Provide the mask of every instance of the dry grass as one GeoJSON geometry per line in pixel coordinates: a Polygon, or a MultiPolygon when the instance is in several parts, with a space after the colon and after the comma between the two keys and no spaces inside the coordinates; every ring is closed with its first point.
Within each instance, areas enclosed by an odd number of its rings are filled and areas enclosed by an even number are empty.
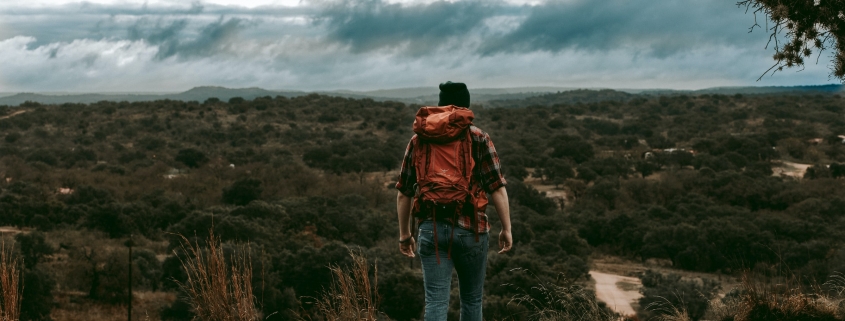
{"type": "Polygon", "coordinates": [[[365,257],[359,252],[349,250],[353,263],[348,272],[339,266],[329,266],[333,276],[333,282],[330,288],[323,292],[322,296],[317,300],[316,305],[320,313],[326,320],[345,321],[374,321],[378,319],[380,314],[376,308],[380,299],[378,293],[377,264],[374,268],[372,282],[370,278],[369,265],[365,257]]]}
{"type": "Polygon", "coordinates": [[[260,311],[256,308],[252,288],[252,269],[249,252],[245,250],[231,256],[231,264],[227,264],[221,241],[210,231],[207,250],[201,248],[198,243],[191,244],[183,235],[182,249],[189,255],[181,262],[188,277],[186,282],[179,284],[188,296],[191,305],[197,318],[204,321],[256,321],[261,319],[260,311]]]}
{"type": "MultiPolygon", "coordinates": [[[[511,302],[528,307],[532,311],[529,320],[546,321],[614,321],[622,318],[606,307],[599,304],[594,293],[581,286],[565,279],[553,282],[540,280],[530,291],[512,298],[511,302]]],[[[514,271],[530,272],[523,269],[515,269],[514,271]]]]}
{"type": "MultiPolygon", "coordinates": [[[[51,310],[50,317],[55,321],[102,321],[127,320],[127,305],[115,305],[92,300],[87,297],[87,293],[79,291],[57,291],[54,295],[56,306],[51,310]]],[[[171,305],[176,299],[176,293],[166,292],[134,291],[132,317],[132,321],[160,321],[160,314],[161,310],[171,305]]]]}
{"type": "Polygon", "coordinates": [[[775,287],[755,286],[749,281],[744,281],[744,293],[738,301],[738,308],[734,320],[741,321],[772,320],[843,320],[842,316],[838,312],[838,306],[841,300],[823,293],[822,289],[815,289],[814,293],[803,293],[798,286],[786,286],[782,291],[775,287]]]}
{"type": "Polygon", "coordinates": [[[0,300],[0,320],[5,321],[16,321],[20,319],[21,301],[21,297],[23,286],[21,278],[21,268],[20,263],[16,257],[12,254],[12,249],[8,247],[4,241],[0,246],[0,294],[2,294],[2,300],[0,300]]]}
{"type": "Polygon", "coordinates": [[[802,292],[799,287],[788,284],[774,285],[761,285],[753,283],[748,275],[744,276],[739,295],[732,298],[715,302],[711,306],[710,311],[713,320],[728,321],[840,321],[845,320],[845,315],[842,310],[843,300],[841,296],[845,290],[845,278],[840,274],[835,275],[824,285],[828,290],[818,287],[809,293],[802,292]]]}
{"type": "Polygon", "coordinates": [[[692,321],[687,311],[682,307],[678,307],[672,304],[668,299],[661,297],[664,301],[659,301],[652,303],[645,307],[645,310],[650,311],[656,312],[658,314],[653,318],[660,321],[692,321]]]}

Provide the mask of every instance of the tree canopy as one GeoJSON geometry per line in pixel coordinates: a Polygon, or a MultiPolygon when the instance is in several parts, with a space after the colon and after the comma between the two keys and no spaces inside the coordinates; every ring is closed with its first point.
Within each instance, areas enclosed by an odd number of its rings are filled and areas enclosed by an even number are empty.
{"type": "Polygon", "coordinates": [[[806,59],[816,53],[818,59],[822,52],[829,49],[833,51],[832,64],[832,76],[845,82],[845,11],[845,0],[744,0],[737,3],[739,7],[744,7],[755,14],[755,22],[751,29],[758,27],[765,28],[770,32],[769,45],[773,45],[776,53],[772,56],[776,63],[765,73],[780,71],[785,67],[803,67],[806,59]],[[772,23],[761,27],[756,18],[757,13],[765,15],[772,23]],[[784,35],[786,42],[779,39],[784,35]]]}

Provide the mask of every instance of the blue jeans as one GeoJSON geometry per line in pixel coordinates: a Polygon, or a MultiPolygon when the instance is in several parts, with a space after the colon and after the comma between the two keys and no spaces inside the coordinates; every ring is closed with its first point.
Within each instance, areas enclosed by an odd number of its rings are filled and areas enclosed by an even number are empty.
{"type": "Polygon", "coordinates": [[[436,239],[433,221],[423,221],[419,228],[419,240],[418,253],[421,259],[425,292],[425,321],[445,321],[447,317],[453,267],[457,273],[460,289],[461,311],[460,321],[482,321],[482,305],[483,285],[486,272],[488,245],[488,234],[478,234],[478,242],[473,231],[454,226],[447,222],[436,222],[436,239]],[[451,239],[451,258],[449,257],[450,241],[451,239]],[[438,254],[440,261],[438,265],[438,254]]]}

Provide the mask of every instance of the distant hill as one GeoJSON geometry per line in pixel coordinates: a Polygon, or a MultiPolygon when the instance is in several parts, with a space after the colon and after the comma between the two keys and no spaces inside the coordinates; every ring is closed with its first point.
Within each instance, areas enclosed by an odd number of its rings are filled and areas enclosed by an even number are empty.
{"type": "MultiPolygon", "coordinates": [[[[439,93],[436,86],[363,91],[353,91],[345,90],[312,92],[285,90],[269,90],[255,87],[247,88],[229,88],[213,86],[202,86],[179,93],[96,93],[79,94],[7,93],[0,94],[0,105],[17,106],[27,101],[37,102],[43,104],[81,103],[87,104],[103,101],[121,101],[136,102],[162,100],[197,101],[201,102],[213,97],[225,101],[237,96],[249,100],[266,96],[273,97],[277,96],[294,97],[315,93],[355,99],[369,98],[378,101],[396,101],[409,104],[432,105],[439,101],[439,93]]],[[[658,89],[644,90],[622,89],[618,90],[602,89],[581,89],[562,87],[471,88],[472,102],[492,107],[506,107],[527,106],[533,104],[552,104],[581,102],[585,103],[608,100],[627,100],[633,95],[675,95],[722,94],[726,95],[741,94],[768,94],[817,92],[822,93],[836,93],[845,91],[845,86],[838,84],[814,86],[772,87],[718,87],[691,91],[658,89]]]]}
{"type": "MultiPolygon", "coordinates": [[[[100,101],[125,101],[132,102],[162,100],[167,99],[185,101],[197,101],[201,102],[213,97],[226,101],[233,97],[239,97],[249,100],[259,97],[268,96],[272,97],[279,96],[293,97],[306,95],[312,92],[296,91],[275,91],[255,87],[249,88],[230,88],[211,86],[195,87],[183,93],[155,94],[128,94],[124,93],[116,94],[109,93],[97,94],[56,94],[24,93],[0,95],[0,105],[17,106],[27,101],[45,104],[81,103],[91,104],[100,101]]],[[[437,87],[418,87],[416,88],[407,88],[367,91],[351,91],[347,90],[329,91],[318,91],[313,93],[356,99],[370,98],[379,101],[386,101],[391,100],[411,104],[429,105],[436,104],[439,98],[439,92],[437,87]]],[[[521,99],[566,90],[572,90],[572,88],[554,87],[521,87],[517,88],[487,88],[471,89],[472,102],[481,103],[492,100],[513,99],[521,99]]]]}
{"type": "MultiPolygon", "coordinates": [[[[409,104],[428,105],[432,105],[437,104],[439,97],[439,89],[433,86],[431,87],[420,87],[365,91],[352,91],[346,90],[326,92],[319,92],[322,94],[340,96],[352,98],[361,98],[366,97],[381,101],[390,100],[397,101],[409,104]]],[[[576,88],[560,87],[515,87],[513,88],[470,88],[471,100],[474,103],[483,103],[494,100],[520,99],[558,92],[574,90],[576,88]]]]}
{"type": "Polygon", "coordinates": [[[624,92],[607,89],[599,90],[592,90],[580,89],[529,97],[524,97],[512,99],[508,98],[488,101],[484,105],[485,107],[498,108],[515,108],[531,106],[548,106],[560,104],[585,103],[591,103],[605,101],[628,101],[637,95],[624,92]]]}
{"type": "MultiPolygon", "coordinates": [[[[428,97],[437,97],[439,93],[438,87],[432,86],[430,87],[420,87],[391,89],[368,91],[352,91],[344,90],[332,92],[324,92],[327,94],[335,93],[346,94],[352,94],[364,96],[386,98],[393,98],[402,99],[428,97]]],[[[472,95],[487,96],[496,96],[512,94],[537,93],[546,93],[570,90],[577,89],[566,87],[516,87],[514,88],[469,88],[472,95]]]]}
{"type": "Polygon", "coordinates": [[[8,96],[0,97],[0,105],[16,106],[28,101],[44,104],[81,103],[88,104],[100,101],[124,101],[133,102],[162,100],[167,99],[185,101],[197,101],[201,102],[213,97],[226,101],[234,97],[240,97],[249,100],[259,97],[268,96],[274,97],[279,96],[293,97],[307,94],[306,92],[294,91],[272,91],[254,87],[235,89],[220,87],[206,86],[197,87],[181,93],[165,94],[77,94],[55,95],[32,93],[21,93],[8,96]]]}
{"type": "Polygon", "coordinates": [[[621,90],[629,93],[655,95],[690,94],[720,94],[724,95],[745,94],[775,94],[794,93],[798,94],[811,92],[826,93],[834,93],[845,92],[845,85],[839,84],[828,84],[826,85],[800,86],[787,86],[739,87],[716,87],[697,90],[664,90],[660,89],[650,90],[621,90]]]}

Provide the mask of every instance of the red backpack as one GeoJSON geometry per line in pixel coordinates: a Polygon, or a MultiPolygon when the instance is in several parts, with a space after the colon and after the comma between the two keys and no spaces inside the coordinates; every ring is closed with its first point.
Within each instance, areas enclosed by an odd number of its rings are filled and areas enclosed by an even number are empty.
{"type": "MultiPolygon", "coordinates": [[[[475,116],[469,109],[450,105],[438,107],[423,107],[418,110],[413,126],[413,131],[418,135],[413,148],[414,153],[413,162],[416,172],[417,185],[415,186],[414,213],[424,216],[429,213],[420,213],[425,208],[432,208],[439,205],[454,207],[457,214],[462,212],[465,206],[473,206],[473,214],[476,210],[475,191],[473,193],[471,184],[472,172],[475,164],[472,155],[472,140],[469,129],[475,116]]],[[[473,222],[476,215],[472,215],[473,222]]]]}

